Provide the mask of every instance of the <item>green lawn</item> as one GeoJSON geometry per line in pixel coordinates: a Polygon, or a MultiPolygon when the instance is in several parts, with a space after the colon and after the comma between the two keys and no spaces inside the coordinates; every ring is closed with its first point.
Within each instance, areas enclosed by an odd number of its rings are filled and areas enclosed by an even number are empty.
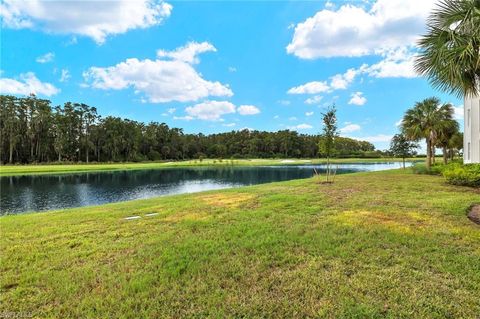
{"type": "Polygon", "coordinates": [[[480,227],[466,219],[466,209],[472,202],[480,202],[480,190],[446,185],[441,177],[420,175],[399,171],[340,175],[334,185],[319,184],[314,178],[226,190],[151,199],[45,213],[1,217],[1,267],[1,313],[20,312],[40,318],[150,318],[173,317],[301,318],[308,317],[343,318],[478,318],[480,311],[480,227]],[[123,220],[132,215],[144,216],[137,220],[123,220]],[[147,218],[147,213],[159,213],[147,218]]]}
{"type": "MultiPolygon", "coordinates": [[[[202,166],[226,166],[230,165],[247,166],[272,165],[296,165],[318,163],[326,163],[326,159],[240,159],[230,160],[206,159],[201,161],[197,160],[180,161],[172,162],[157,162],[135,163],[110,163],[88,164],[69,164],[23,165],[4,165],[0,166],[0,176],[24,175],[33,174],[67,173],[93,171],[116,170],[141,169],[157,169],[173,167],[202,166]]],[[[355,163],[378,162],[384,162],[401,161],[401,159],[395,158],[377,158],[371,159],[354,158],[350,159],[332,159],[331,161],[335,163],[355,163]]],[[[418,158],[410,160],[420,161],[424,160],[418,158]]]]}

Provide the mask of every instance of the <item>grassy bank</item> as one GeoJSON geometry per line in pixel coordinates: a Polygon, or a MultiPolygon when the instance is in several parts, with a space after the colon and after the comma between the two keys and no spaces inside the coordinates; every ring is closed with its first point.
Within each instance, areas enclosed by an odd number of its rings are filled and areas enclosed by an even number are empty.
{"type": "MultiPolygon", "coordinates": [[[[196,160],[169,162],[128,163],[110,163],[88,164],[61,164],[39,165],[4,165],[0,166],[0,176],[26,175],[33,174],[51,174],[83,172],[92,171],[127,170],[132,169],[156,169],[176,167],[203,166],[227,166],[231,165],[244,166],[275,165],[294,165],[322,163],[326,163],[326,159],[239,159],[231,160],[205,159],[204,161],[196,160]]],[[[332,163],[357,163],[401,161],[401,159],[385,158],[366,159],[360,158],[353,158],[351,159],[332,159],[332,163]]],[[[418,161],[423,159],[410,159],[418,161]]]]}
{"type": "Polygon", "coordinates": [[[446,185],[441,177],[414,174],[399,171],[339,175],[334,185],[318,184],[315,179],[300,180],[220,191],[159,198],[54,212],[1,217],[1,313],[20,312],[43,318],[74,318],[238,317],[419,318],[476,318],[480,312],[480,227],[467,220],[465,211],[471,203],[480,201],[480,190],[446,185]],[[131,215],[143,216],[136,220],[124,220],[131,215]]]}

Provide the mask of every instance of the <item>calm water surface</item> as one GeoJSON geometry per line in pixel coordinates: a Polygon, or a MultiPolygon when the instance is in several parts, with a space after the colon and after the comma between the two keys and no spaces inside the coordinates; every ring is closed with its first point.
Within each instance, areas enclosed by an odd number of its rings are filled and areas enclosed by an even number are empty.
{"type": "MultiPolygon", "coordinates": [[[[149,170],[137,170],[51,175],[39,175],[0,177],[0,215],[76,207],[147,198],[166,195],[188,193],[280,181],[307,178],[312,177],[314,168],[321,172],[325,169],[325,165],[302,165],[298,166],[239,167],[205,168],[180,168],[149,170]]],[[[337,174],[365,171],[376,171],[401,167],[401,163],[369,163],[367,164],[346,164],[338,165],[337,174]]]]}

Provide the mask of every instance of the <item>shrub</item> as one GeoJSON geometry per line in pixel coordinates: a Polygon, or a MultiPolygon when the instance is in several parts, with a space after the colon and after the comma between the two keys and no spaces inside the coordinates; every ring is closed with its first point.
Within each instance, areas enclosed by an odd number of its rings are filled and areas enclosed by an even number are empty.
{"type": "Polygon", "coordinates": [[[161,154],[157,151],[154,150],[150,150],[147,155],[148,159],[152,161],[161,160],[162,158],[161,154]]]}
{"type": "Polygon", "coordinates": [[[446,166],[443,170],[443,175],[448,183],[455,185],[467,186],[476,187],[480,187],[480,164],[467,164],[463,165],[458,163],[453,163],[446,166]]]}
{"type": "Polygon", "coordinates": [[[442,171],[445,169],[445,165],[437,163],[436,164],[432,164],[430,169],[427,169],[426,165],[423,163],[417,163],[412,166],[413,173],[418,174],[437,175],[442,175],[442,171]]]}

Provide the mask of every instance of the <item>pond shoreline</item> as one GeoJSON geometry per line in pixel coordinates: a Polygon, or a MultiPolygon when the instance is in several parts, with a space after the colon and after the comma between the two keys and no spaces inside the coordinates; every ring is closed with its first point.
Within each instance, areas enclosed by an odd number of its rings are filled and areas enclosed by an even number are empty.
{"type": "MultiPolygon", "coordinates": [[[[326,169],[326,164],[305,164],[299,165],[239,166],[182,166],[159,169],[139,169],[103,171],[73,172],[66,174],[49,174],[5,176],[0,177],[1,194],[0,215],[30,213],[60,209],[98,205],[131,200],[223,189],[275,182],[309,178],[315,175],[315,171],[323,175],[326,169]]],[[[388,162],[378,163],[364,163],[332,164],[338,175],[359,172],[376,171],[401,168],[401,164],[397,162],[388,162]]]]}
{"type": "MultiPolygon", "coordinates": [[[[183,167],[211,167],[246,166],[268,166],[314,164],[326,164],[327,160],[323,158],[321,159],[221,159],[210,159],[198,160],[159,162],[125,163],[114,163],[50,164],[26,165],[0,165],[0,177],[5,176],[28,175],[55,174],[108,171],[127,170],[156,169],[183,167]]],[[[369,163],[373,163],[377,162],[381,163],[398,162],[402,162],[402,158],[335,158],[330,160],[332,164],[369,163]]],[[[407,161],[418,162],[424,161],[424,158],[408,158],[407,161]]]]}

